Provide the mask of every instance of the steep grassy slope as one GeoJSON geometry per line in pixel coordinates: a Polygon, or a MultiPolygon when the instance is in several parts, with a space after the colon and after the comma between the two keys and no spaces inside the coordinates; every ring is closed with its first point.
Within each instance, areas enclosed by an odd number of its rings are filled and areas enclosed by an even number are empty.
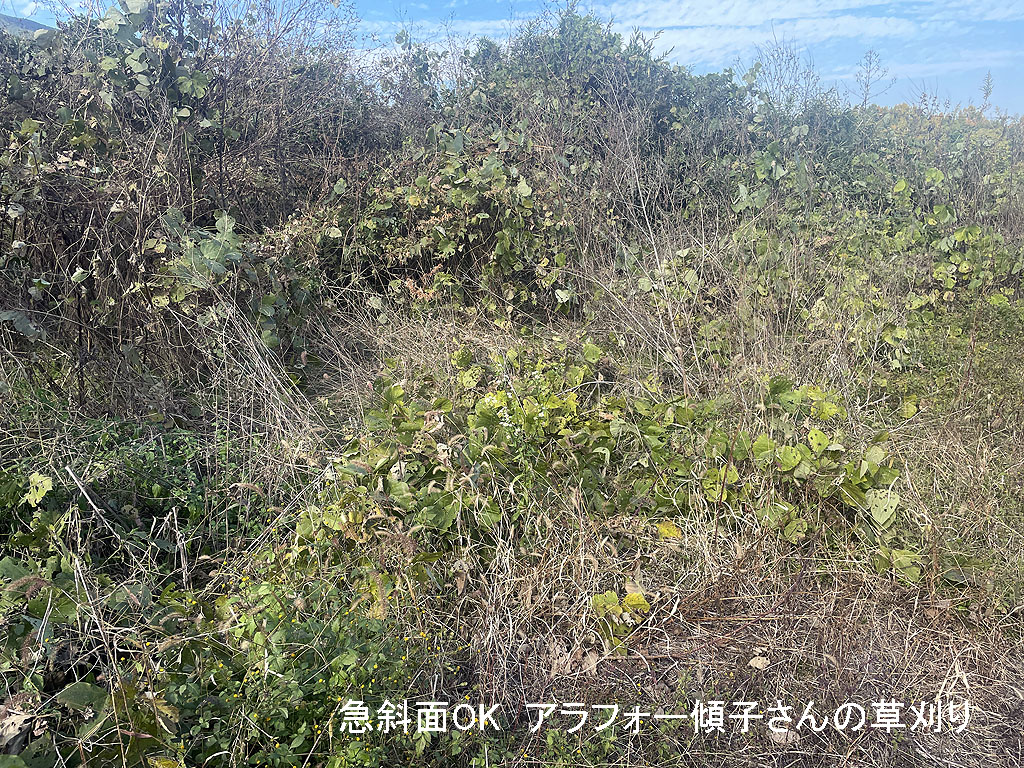
{"type": "Polygon", "coordinates": [[[0,39],[0,118],[7,136],[0,170],[0,766],[137,766],[1019,765],[1024,711],[1022,659],[1024,347],[1024,124],[976,109],[851,107],[821,87],[780,102],[776,66],[799,64],[783,49],[747,72],[697,76],[654,57],[649,40],[626,40],[572,11],[527,25],[502,46],[483,39],[456,56],[400,36],[394,49],[366,61],[352,45],[353,19],[327,24],[302,2],[233,19],[231,6],[129,2],[100,19],[76,18],[50,40],[0,39]],[[418,732],[416,701],[495,709],[495,728],[458,730],[418,732]],[[382,708],[409,701],[410,733],[382,732],[382,708]],[[865,708],[865,726],[835,727],[847,704],[865,708]],[[902,704],[902,728],[884,728],[885,701],[902,704]],[[728,704],[717,729],[713,702],[728,704]]]}

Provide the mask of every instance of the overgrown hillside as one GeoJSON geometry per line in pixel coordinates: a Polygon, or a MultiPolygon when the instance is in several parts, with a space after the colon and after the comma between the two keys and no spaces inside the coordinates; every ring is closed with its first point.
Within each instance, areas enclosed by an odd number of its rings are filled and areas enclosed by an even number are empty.
{"type": "Polygon", "coordinates": [[[185,0],[125,0],[101,18],[79,17],[33,39],[0,37],[0,766],[799,766],[1020,766],[1024,723],[1024,294],[1024,123],[988,108],[943,109],[932,101],[886,108],[849,104],[782,46],[745,71],[698,76],[572,9],[525,24],[510,38],[425,46],[404,33],[386,50],[363,51],[352,14],[303,0],[244,8],[185,0]],[[478,720],[434,734],[418,728],[417,702],[469,703],[478,720]],[[411,726],[384,733],[381,712],[408,701],[411,726]],[[901,727],[885,727],[877,702],[905,703],[901,727]],[[867,711],[861,727],[835,725],[848,703],[867,711]],[[709,714],[716,701],[728,703],[720,729],[709,714]]]}

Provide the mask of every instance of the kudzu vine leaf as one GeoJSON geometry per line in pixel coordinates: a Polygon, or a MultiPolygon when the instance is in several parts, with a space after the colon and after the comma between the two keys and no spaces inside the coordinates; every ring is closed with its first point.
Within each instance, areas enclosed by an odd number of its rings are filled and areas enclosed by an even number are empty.
{"type": "Polygon", "coordinates": [[[800,542],[805,536],[809,526],[806,520],[799,518],[788,523],[783,530],[783,537],[791,543],[795,544],[800,542]]]}
{"type": "Polygon", "coordinates": [[[645,614],[649,612],[651,607],[646,598],[640,592],[630,592],[623,597],[622,604],[631,613],[636,613],[645,614]]]}
{"type": "Polygon", "coordinates": [[[818,454],[825,450],[829,444],[829,440],[825,433],[817,429],[811,429],[808,435],[808,443],[814,453],[818,454]]]}
{"type": "Polygon", "coordinates": [[[592,605],[598,616],[603,616],[608,613],[613,609],[619,608],[619,602],[617,594],[612,591],[606,591],[605,593],[597,594],[592,597],[592,605]]]}
{"type": "Polygon", "coordinates": [[[919,564],[921,559],[921,555],[909,550],[896,549],[891,551],[890,556],[890,562],[893,568],[912,581],[918,581],[921,575],[921,569],[919,564]]]}
{"type": "Polygon", "coordinates": [[[752,446],[752,453],[755,459],[762,463],[767,463],[774,459],[776,445],[775,441],[770,438],[767,435],[763,434],[756,438],[752,446]]]}
{"type": "Polygon", "coordinates": [[[33,473],[29,479],[29,491],[23,496],[22,500],[31,506],[36,507],[53,487],[52,479],[48,476],[37,473],[33,473]]]}
{"type": "Polygon", "coordinates": [[[79,681],[68,686],[58,693],[55,697],[57,701],[77,710],[93,709],[98,710],[107,702],[107,693],[103,688],[83,681],[79,681]]]}
{"type": "Polygon", "coordinates": [[[36,326],[26,313],[15,310],[5,310],[0,312],[0,321],[10,322],[18,332],[30,339],[36,339],[40,338],[44,335],[41,329],[36,326]]]}
{"type": "Polygon", "coordinates": [[[889,490],[869,489],[865,494],[869,511],[873,520],[882,528],[886,528],[893,522],[900,497],[896,492],[889,490]]]}
{"type": "Polygon", "coordinates": [[[865,451],[861,464],[859,472],[862,477],[873,473],[877,471],[881,463],[885,458],[886,454],[884,449],[877,445],[873,445],[865,451]]]}
{"type": "Polygon", "coordinates": [[[779,466],[782,471],[789,471],[795,468],[800,464],[801,456],[798,450],[791,446],[782,446],[776,453],[776,458],[778,462],[779,466]]]}

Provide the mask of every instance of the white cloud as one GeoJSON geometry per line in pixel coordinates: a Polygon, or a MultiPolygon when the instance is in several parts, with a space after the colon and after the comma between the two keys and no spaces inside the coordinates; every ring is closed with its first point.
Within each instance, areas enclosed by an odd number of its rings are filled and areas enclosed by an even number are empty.
{"type": "Polygon", "coordinates": [[[764,0],[725,0],[715,3],[682,3],[671,0],[618,0],[610,3],[593,3],[589,7],[600,16],[613,19],[617,25],[647,29],[658,29],[682,27],[755,27],[768,23],[789,20],[821,18],[840,13],[886,5],[878,0],[764,0]]]}
{"type": "MultiPolygon", "coordinates": [[[[965,34],[976,24],[1024,20],[1024,0],[799,0],[720,0],[716,2],[681,0],[591,0],[582,7],[612,22],[619,31],[627,32],[635,27],[648,34],[659,33],[659,50],[672,50],[673,61],[699,67],[719,67],[752,54],[757,47],[779,39],[805,46],[856,41],[869,48],[874,41],[916,41],[919,45],[940,35],[948,37],[965,34]]],[[[448,37],[487,36],[503,40],[515,27],[511,19],[451,19],[447,21],[421,21],[410,26],[415,38],[431,43],[448,37]]],[[[400,23],[366,22],[363,30],[389,37],[402,27],[400,23]]],[[[451,0],[450,6],[465,0],[451,0]]]]}
{"type": "Polygon", "coordinates": [[[923,12],[934,18],[955,21],[963,23],[974,23],[1020,21],[1024,20],[1024,0],[947,0],[943,2],[930,2],[926,4],[923,12]]]}
{"type": "Polygon", "coordinates": [[[696,67],[721,67],[754,55],[756,48],[780,39],[803,48],[858,43],[864,48],[880,46],[913,48],[915,64],[889,66],[892,74],[901,77],[922,77],[1010,64],[1021,58],[1012,51],[968,51],[966,45],[950,45],[957,41],[967,41],[978,26],[1024,21],[1024,0],[780,0],[721,0],[717,2],[683,2],[679,0],[594,0],[587,7],[601,17],[611,18],[619,32],[637,28],[648,34],[659,33],[659,50],[669,51],[671,60],[696,67]]]}
{"type": "Polygon", "coordinates": [[[681,27],[723,26],[754,27],[773,22],[818,19],[836,20],[854,14],[859,18],[890,18],[894,16],[923,23],[930,21],[967,23],[1024,20],[1024,0],[912,0],[908,2],[886,2],[882,0],[722,0],[716,3],[682,3],[678,0],[613,0],[609,2],[598,1],[589,4],[589,8],[602,17],[611,17],[620,26],[653,29],[681,27]]]}
{"type": "Polygon", "coordinates": [[[910,38],[920,33],[921,27],[915,22],[897,17],[876,17],[839,16],[827,18],[792,19],[774,23],[764,22],[756,26],[730,26],[722,25],[663,29],[658,39],[663,50],[672,48],[671,59],[684,63],[696,63],[715,66],[732,63],[738,56],[750,53],[758,46],[777,40],[793,41],[804,46],[842,39],[865,41],[884,38],[910,38]]]}
{"type": "MultiPolygon", "coordinates": [[[[977,72],[982,73],[989,70],[1019,66],[1024,60],[1024,50],[996,49],[998,50],[966,48],[952,51],[944,50],[935,55],[912,61],[895,61],[887,65],[889,76],[903,79],[916,80],[958,73],[977,72]]],[[[826,75],[830,79],[838,81],[851,81],[855,78],[856,66],[838,68],[826,75]]]]}

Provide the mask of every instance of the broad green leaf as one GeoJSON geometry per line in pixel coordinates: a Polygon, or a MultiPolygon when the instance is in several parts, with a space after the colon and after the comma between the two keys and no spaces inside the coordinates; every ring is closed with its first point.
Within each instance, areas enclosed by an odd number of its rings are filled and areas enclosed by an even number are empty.
{"type": "Polygon", "coordinates": [[[5,321],[10,322],[19,333],[28,338],[34,340],[40,338],[44,335],[43,331],[38,327],[34,323],[25,312],[14,310],[4,310],[0,312],[0,321],[5,321]]]}
{"type": "Polygon", "coordinates": [[[0,560],[0,577],[10,581],[14,581],[18,579],[22,578],[30,573],[28,569],[22,566],[19,562],[8,556],[0,560]]]}
{"type": "Polygon", "coordinates": [[[798,518],[792,521],[786,525],[783,531],[783,537],[788,541],[795,544],[802,540],[806,536],[806,532],[809,526],[806,520],[798,518]]]}
{"type": "Polygon", "coordinates": [[[93,709],[98,710],[106,703],[108,694],[103,688],[83,681],[79,681],[68,686],[58,693],[55,698],[59,702],[77,710],[93,709]]]}
{"type": "Polygon", "coordinates": [[[622,600],[622,605],[632,613],[646,614],[650,611],[651,607],[649,603],[643,595],[639,593],[627,593],[622,600]]]}
{"type": "Polygon", "coordinates": [[[37,473],[33,473],[29,479],[30,486],[28,491],[21,500],[35,508],[53,487],[52,479],[48,476],[37,473]]]}
{"type": "Polygon", "coordinates": [[[474,365],[467,369],[459,372],[458,379],[460,386],[466,389],[471,389],[477,386],[483,377],[484,373],[482,366],[474,365]]]}
{"type": "Polygon", "coordinates": [[[598,616],[604,616],[615,609],[619,608],[619,600],[617,594],[611,590],[604,593],[597,594],[592,597],[592,605],[598,616]]]}
{"type": "Polygon", "coordinates": [[[808,443],[814,454],[819,454],[827,448],[829,444],[829,440],[825,433],[815,428],[810,430],[808,434],[808,443]]]}
{"type": "Polygon", "coordinates": [[[752,454],[757,461],[766,464],[770,462],[774,459],[776,447],[775,441],[770,438],[766,434],[762,434],[757,437],[752,446],[752,454]]]}
{"type": "Polygon", "coordinates": [[[913,551],[907,550],[897,549],[890,552],[890,560],[892,567],[906,577],[913,581],[919,580],[921,575],[921,568],[920,566],[921,556],[913,551]]]}
{"type": "Polygon", "coordinates": [[[882,528],[888,527],[893,522],[900,498],[898,494],[890,490],[869,489],[865,494],[869,511],[873,520],[882,528]]]}
{"type": "Polygon", "coordinates": [[[798,450],[791,446],[781,446],[776,453],[776,458],[780,469],[785,472],[793,469],[799,465],[801,460],[801,456],[798,450]]]}

